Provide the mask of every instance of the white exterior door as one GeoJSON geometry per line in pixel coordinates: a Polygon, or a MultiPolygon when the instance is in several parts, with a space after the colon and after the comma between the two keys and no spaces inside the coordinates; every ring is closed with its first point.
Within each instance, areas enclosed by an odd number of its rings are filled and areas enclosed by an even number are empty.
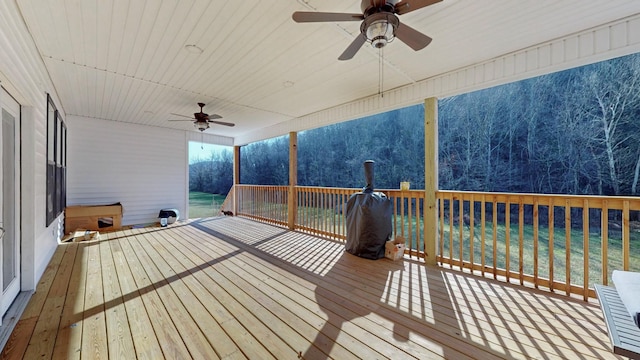
{"type": "Polygon", "coordinates": [[[0,131],[0,228],[1,243],[0,248],[0,279],[2,283],[2,293],[0,297],[0,316],[4,315],[20,291],[20,241],[21,237],[19,224],[20,218],[20,150],[20,106],[4,89],[0,87],[0,119],[1,123],[0,131]]]}

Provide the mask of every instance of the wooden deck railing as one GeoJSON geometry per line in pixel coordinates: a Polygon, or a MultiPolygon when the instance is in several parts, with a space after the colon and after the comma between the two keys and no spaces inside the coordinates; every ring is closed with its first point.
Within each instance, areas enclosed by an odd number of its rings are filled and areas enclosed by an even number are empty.
{"type": "Polygon", "coordinates": [[[514,279],[524,285],[525,282],[555,290],[584,295],[584,299],[595,296],[592,289],[594,283],[608,284],[613,269],[640,271],[640,237],[636,221],[640,207],[640,198],[620,197],[556,195],[439,191],[437,195],[439,207],[439,254],[442,263],[503,277],[508,281],[514,279]]]}
{"type": "MultiPolygon", "coordinates": [[[[438,261],[442,264],[485,275],[571,294],[580,294],[585,299],[596,296],[592,289],[594,283],[608,284],[612,270],[616,269],[640,271],[640,222],[636,221],[640,212],[640,198],[469,192],[441,190],[437,192],[438,218],[438,261]]],[[[293,228],[303,231],[339,240],[346,239],[345,207],[349,197],[361,189],[295,186],[295,222],[293,228]]],[[[394,236],[404,236],[407,247],[407,256],[423,259],[425,253],[424,220],[424,190],[380,190],[391,199],[394,207],[393,218],[394,236]]],[[[238,215],[288,227],[288,206],[289,186],[278,186],[235,185],[238,215]]]]}
{"type": "Polygon", "coordinates": [[[359,191],[355,189],[343,188],[300,187],[295,187],[297,202],[296,204],[297,210],[295,221],[295,227],[306,232],[341,240],[346,239],[346,217],[345,219],[346,204],[351,194],[359,191]]]}
{"type": "MultiPolygon", "coordinates": [[[[338,240],[346,240],[346,222],[345,215],[346,203],[352,194],[361,191],[361,189],[296,186],[296,213],[294,227],[299,230],[338,240]]],[[[288,206],[287,202],[289,186],[282,186],[235,185],[234,189],[238,200],[237,209],[238,215],[249,217],[258,220],[283,225],[287,225],[288,206]]],[[[424,191],[380,190],[392,200],[394,207],[393,215],[394,237],[400,235],[404,237],[408,248],[407,252],[410,256],[424,257],[424,242],[421,211],[424,197],[424,191]]]]}
{"type": "Polygon", "coordinates": [[[235,214],[248,217],[265,222],[281,225],[287,225],[288,213],[288,198],[289,186],[263,186],[241,185],[234,185],[234,189],[237,201],[235,214]]]}

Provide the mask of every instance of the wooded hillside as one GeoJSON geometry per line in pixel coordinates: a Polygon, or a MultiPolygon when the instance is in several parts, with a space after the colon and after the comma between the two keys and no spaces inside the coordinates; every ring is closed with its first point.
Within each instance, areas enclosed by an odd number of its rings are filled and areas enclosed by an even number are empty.
{"type": "MultiPolygon", "coordinates": [[[[640,178],[640,55],[636,54],[612,60],[462,95],[439,100],[439,189],[517,192],[618,195],[637,195],[640,178]]],[[[422,104],[361,119],[302,132],[298,136],[298,180],[300,185],[348,187],[364,187],[363,162],[369,158],[375,161],[376,188],[399,188],[399,181],[410,181],[412,188],[424,188],[424,112],[422,104]]],[[[244,146],[241,151],[241,183],[286,185],[288,181],[288,140],[286,136],[244,146]]],[[[190,184],[192,190],[225,193],[231,186],[232,155],[230,151],[211,155],[211,160],[191,165],[190,184]]]]}

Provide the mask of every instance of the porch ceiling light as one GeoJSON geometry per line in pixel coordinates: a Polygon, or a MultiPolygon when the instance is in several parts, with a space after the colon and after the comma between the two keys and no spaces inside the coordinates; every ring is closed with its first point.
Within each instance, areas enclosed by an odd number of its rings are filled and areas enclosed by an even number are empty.
{"type": "Polygon", "coordinates": [[[202,132],[208,129],[209,128],[209,124],[207,121],[201,122],[203,121],[197,121],[195,122],[194,123],[194,127],[201,131],[202,132]]]}
{"type": "Polygon", "coordinates": [[[368,42],[375,48],[381,48],[395,39],[395,32],[400,23],[397,16],[390,12],[380,12],[369,15],[365,18],[361,25],[361,32],[365,35],[368,42]]]}

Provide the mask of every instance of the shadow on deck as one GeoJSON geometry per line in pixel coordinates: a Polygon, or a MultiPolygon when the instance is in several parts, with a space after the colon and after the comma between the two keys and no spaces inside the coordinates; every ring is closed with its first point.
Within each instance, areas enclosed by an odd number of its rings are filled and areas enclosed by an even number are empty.
{"type": "Polygon", "coordinates": [[[613,358],[601,313],[597,305],[550,293],[504,283],[407,259],[395,262],[385,259],[373,261],[356,257],[344,252],[344,244],[236,217],[218,217],[176,224],[167,228],[137,229],[106,234],[98,241],[60,245],[39,286],[3,353],[3,358],[72,358],[123,357],[293,359],[372,359],[376,358],[411,359],[577,358],[590,359],[613,358]]]}

